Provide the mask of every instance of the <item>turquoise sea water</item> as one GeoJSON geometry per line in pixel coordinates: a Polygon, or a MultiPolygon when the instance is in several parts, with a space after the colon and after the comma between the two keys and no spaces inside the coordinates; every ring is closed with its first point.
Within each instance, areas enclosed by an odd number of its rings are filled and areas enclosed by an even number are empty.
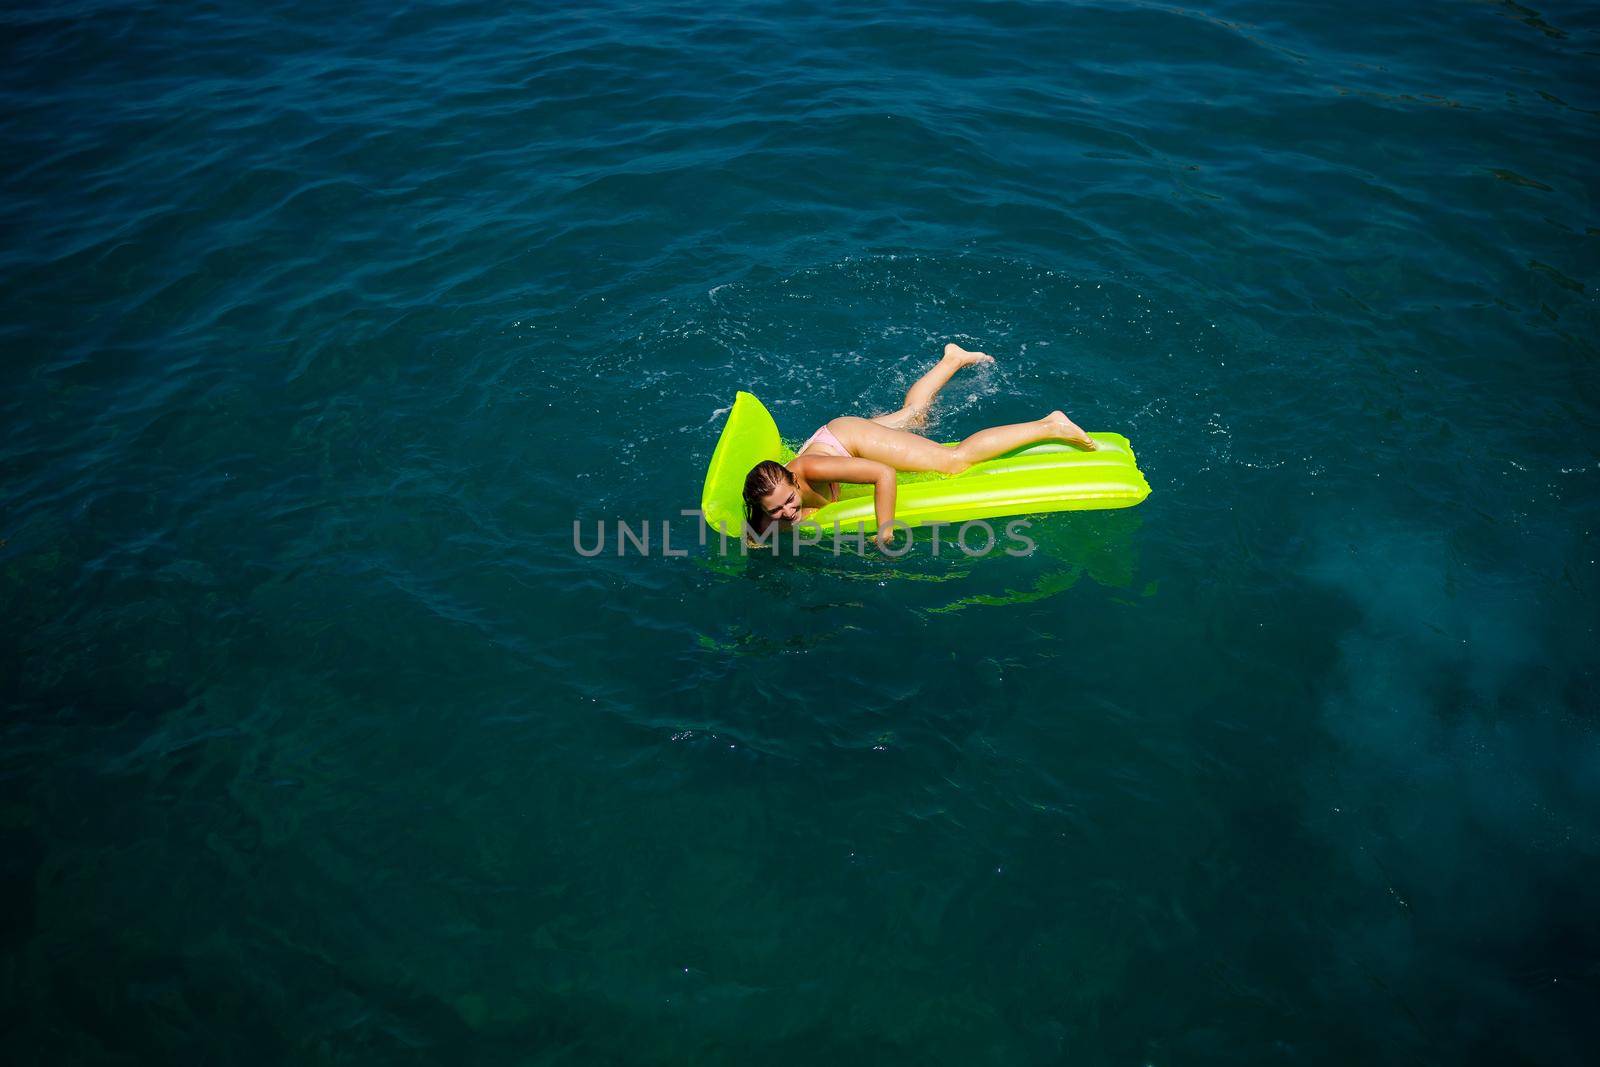
{"type": "Polygon", "coordinates": [[[0,1013],[9,1063],[815,1064],[1583,1063],[1600,983],[1600,728],[1595,691],[1600,448],[1595,173],[1600,12],[1584,3],[1271,3],[229,4],[83,2],[5,10],[0,189],[0,605],[0,1013]],[[1136,510],[1040,518],[1033,557],[763,560],[574,553],[572,522],[673,520],[685,543],[715,434],[737,388],[755,391],[794,439],[835,415],[884,411],[950,339],[999,358],[948,388],[931,432],[943,439],[1062,406],[1088,428],[1128,434],[1154,491],[1136,510]]]}

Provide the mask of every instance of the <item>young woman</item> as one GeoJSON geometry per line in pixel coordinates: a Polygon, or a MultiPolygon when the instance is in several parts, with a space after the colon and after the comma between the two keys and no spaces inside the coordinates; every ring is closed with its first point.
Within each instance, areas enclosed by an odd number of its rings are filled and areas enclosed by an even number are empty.
{"type": "Polygon", "coordinates": [[[928,410],[940,390],[961,367],[993,361],[989,355],[946,344],[942,359],[909,388],[902,409],[873,418],[846,416],[833,419],[817,430],[787,465],[765,460],[750,470],[743,488],[747,523],[760,536],[774,522],[787,526],[807,517],[838,497],[838,483],[874,484],[879,546],[891,545],[897,471],[958,474],[974,464],[1040,441],[1061,440],[1092,451],[1097,444],[1061,411],[1053,411],[1037,421],[982,429],[950,449],[906,428],[926,425],[928,410]]]}

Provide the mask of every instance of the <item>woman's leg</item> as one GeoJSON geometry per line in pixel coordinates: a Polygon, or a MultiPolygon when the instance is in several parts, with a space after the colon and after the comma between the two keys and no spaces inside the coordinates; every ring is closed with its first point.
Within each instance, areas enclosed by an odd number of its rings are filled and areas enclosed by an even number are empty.
{"type": "Polygon", "coordinates": [[[954,474],[965,468],[955,455],[955,449],[946,447],[918,434],[885,425],[875,420],[846,416],[829,421],[828,427],[848,449],[852,455],[887,464],[896,470],[906,472],[933,471],[954,474]]]}
{"type": "Polygon", "coordinates": [[[900,410],[868,420],[893,429],[902,429],[926,424],[928,411],[939,392],[959,369],[976,363],[993,362],[993,358],[985,353],[965,350],[950,342],[945,346],[943,357],[911,386],[905,397],[903,406],[900,410]]]}
{"type": "Polygon", "coordinates": [[[1097,444],[1061,411],[1057,410],[1038,421],[994,427],[979,431],[961,441],[954,450],[957,458],[966,466],[987,460],[1024,446],[1048,440],[1062,440],[1089,451],[1097,450],[1097,444]]]}
{"type": "Polygon", "coordinates": [[[932,471],[956,475],[972,465],[1027,445],[1048,440],[1062,440],[1092,451],[1098,446],[1061,411],[1055,411],[1038,421],[988,428],[971,435],[953,448],[943,446],[917,434],[883,425],[875,421],[853,417],[843,417],[830,421],[829,428],[854,455],[886,464],[901,472],[932,471]]]}

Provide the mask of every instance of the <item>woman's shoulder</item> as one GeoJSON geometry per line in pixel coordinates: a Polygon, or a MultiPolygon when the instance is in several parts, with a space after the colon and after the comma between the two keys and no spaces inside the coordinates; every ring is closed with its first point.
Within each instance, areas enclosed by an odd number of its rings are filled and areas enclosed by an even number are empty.
{"type": "Polygon", "coordinates": [[[803,457],[797,457],[790,468],[800,486],[804,492],[826,503],[837,501],[839,494],[839,488],[836,479],[807,477],[804,467],[803,457]]]}
{"type": "Polygon", "coordinates": [[[791,459],[786,466],[790,473],[809,484],[813,481],[824,481],[829,479],[818,478],[813,465],[816,459],[823,457],[807,454],[802,454],[791,459]]]}

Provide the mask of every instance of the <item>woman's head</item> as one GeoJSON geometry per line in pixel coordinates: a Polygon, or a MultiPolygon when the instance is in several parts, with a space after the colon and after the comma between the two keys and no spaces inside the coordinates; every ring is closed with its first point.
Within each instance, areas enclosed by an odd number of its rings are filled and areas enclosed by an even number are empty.
{"type": "Polygon", "coordinates": [[[743,491],[747,523],[753,531],[760,533],[773,521],[793,522],[798,518],[801,502],[799,488],[792,473],[776,461],[766,460],[754,466],[747,475],[743,491]]]}

